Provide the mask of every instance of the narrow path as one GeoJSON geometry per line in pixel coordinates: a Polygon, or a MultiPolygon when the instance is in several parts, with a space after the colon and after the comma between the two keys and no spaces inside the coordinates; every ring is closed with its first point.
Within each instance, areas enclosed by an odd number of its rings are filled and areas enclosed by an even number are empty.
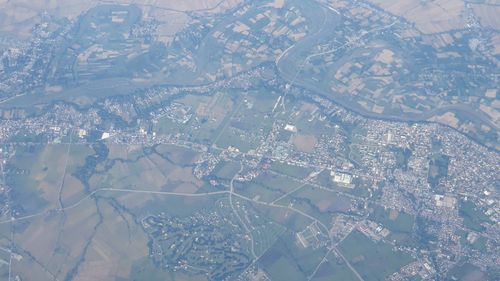
{"type": "Polygon", "coordinates": [[[240,162],[240,168],[238,171],[233,177],[230,182],[229,201],[231,208],[240,222],[244,227],[248,234],[251,240],[251,252],[255,260],[257,257],[254,248],[255,248],[254,243],[253,235],[252,235],[251,231],[246,224],[242,219],[234,206],[233,200],[234,190],[234,181],[237,177],[243,170],[243,165],[241,161],[240,162]]]}
{"type": "Polygon", "coordinates": [[[73,132],[74,131],[70,130],[69,135],[69,139],[66,156],[65,162],[63,170],[60,184],[59,189],[58,196],[59,206],[62,210],[63,208],[62,195],[62,191],[63,191],[66,173],[66,172],[70,157],[70,154],[72,142],[72,136],[73,132]]]}
{"type": "Polygon", "coordinates": [[[309,276],[307,280],[310,281],[312,280],[321,266],[326,260],[327,262],[327,258],[331,251],[332,250],[328,250],[320,262],[316,267],[312,274],[309,276]]]}
{"type": "Polygon", "coordinates": [[[364,280],[358,272],[354,269],[350,263],[342,254],[339,250],[335,248],[335,252],[343,259],[346,264],[356,276],[360,281],[364,281],[364,280]]]}

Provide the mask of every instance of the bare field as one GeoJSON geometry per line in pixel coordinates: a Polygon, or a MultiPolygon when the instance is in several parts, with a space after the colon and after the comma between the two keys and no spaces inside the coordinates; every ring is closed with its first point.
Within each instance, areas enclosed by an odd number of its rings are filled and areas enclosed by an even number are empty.
{"type": "Polygon", "coordinates": [[[312,135],[295,135],[297,136],[293,136],[292,142],[297,149],[298,150],[303,152],[310,153],[314,151],[314,148],[316,144],[316,138],[312,135]]]}
{"type": "Polygon", "coordinates": [[[24,280],[54,280],[54,275],[44,268],[37,262],[30,258],[24,258],[19,261],[12,262],[12,271],[17,275],[24,280]]]}
{"type": "Polygon", "coordinates": [[[0,27],[0,32],[11,33],[22,38],[29,38],[31,35],[31,30],[33,26],[41,21],[40,14],[45,11],[57,16],[62,16],[70,18],[74,18],[94,5],[95,1],[81,1],[77,0],[59,1],[44,0],[38,1],[20,0],[16,1],[0,0],[0,27]]]}
{"type": "MultiPolygon", "coordinates": [[[[98,216],[93,201],[89,200],[83,203],[76,208],[68,210],[65,214],[65,219],[60,214],[32,220],[30,225],[21,233],[14,236],[14,241],[31,254],[37,261],[46,266],[45,270],[50,272],[60,278],[63,277],[70,271],[81,255],[86,242],[90,238],[94,227],[98,221],[98,216]]],[[[31,270],[20,270],[20,272],[28,272],[31,270]]],[[[39,280],[38,278],[28,280],[39,280]]]]}
{"type": "MultiPolygon", "coordinates": [[[[112,167],[107,170],[92,175],[89,182],[92,189],[94,190],[102,188],[114,188],[144,190],[159,191],[172,191],[194,193],[203,185],[203,182],[194,177],[192,167],[184,166],[192,164],[193,160],[197,159],[199,153],[183,148],[175,149],[175,147],[166,145],[157,147],[157,150],[164,155],[163,157],[156,153],[152,153],[138,158],[134,157],[132,159],[115,161],[112,167]]],[[[113,156],[125,156],[126,146],[118,146],[113,149],[113,156]]],[[[124,193],[119,196],[126,196],[124,193]]]]}
{"type": "Polygon", "coordinates": [[[499,55],[500,53],[500,34],[494,34],[491,39],[489,44],[492,48],[492,55],[499,55]]]}
{"type": "MultiPolygon", "coordinates": [[[[126,1],[120,0],[115,1],[109,1],[117,4],[135,4],[139,6],[152,7],[160,9],[178,11],[186,12],[193,11],[202,11],[221,12],[236,6],[243,1],[239,0],[193,0],[188,1],[180,0],[130,0],[126,1]]],[[[101,1],[95,1],[98,2],[103,2],[101,1]]]]}
{"type": "Polygon", "coordinates": [[[133,262],[148,255],[147,237],[131,215],[116,210],[106,201],[99,201],[98,205],[92,200],[85,200],[75,208],[69,209],[64,214],[54,214],[30,220],[29,226],[14,235],[14,242],[25,252],[18,252],[24,256],[21,260],[13,260],[12,268],[24,280],[66,280],[74,273],[72,280],[110,280],[116,277],[128,278],[133,262]],[[100,215],[103,221],[99,225],[100,215]],[[84,250],[89,242],[88,250],[84,250]],[[79,263],[83,257],[83,262],[79,263]]]}
{"type": "Polygon", "coordinates": [[[376,0],[369,0],[383,9],[395,15],[403,17],[411,22],[415,23],[416,27],[423,33],[429,34],[449,31],[453,29],[459,29],[464,27],[465,23],[461,16],[464,10],[464,2],[460,0],[449,0],[425,1],[404,0],[398,1],[376,0]]]}
{"type": "Polygon", "coordinates": [[[100,204],[100,210],[103,217],[103,222],[93,238],[84,262],[74,280],[110,280],[117,277],[128,278],[132,264],[135,260],[148,256],[148,249],[146,246],[148,240],[141,228],[134,222],[134,218],[126,213],[119,213],[108,204],[100,204]]]}
{"type": "Polygon", "coordinates": [[[135,163],[129,163],[117,162],[107,173],[100,175],[93,175],[90,180],[90,184],[96,189],[104,187],[125,188],[133,188],[153,190],[160,190],[161,186],[166,182],[166,176],[156,167],[155,163],[147,159],[143,158],[135,163]]]}
{"type": "Polygon", "coordinates": [[[500,6],[484,5],[477,4],[472,4],[472,8],[474,12],[474,14],[478,17],[480,22],[482,26],[489,28],[495,29],[496,31],[500,30],[500,21],[499,17],[500,13],[500,6]]]}
{"type": "Polygon", "coordinates": [[[26,175],[20,175],[14,183],[20,195],[25,196],[29,196],[31,201],[34,195],[43,198],[47,204],[44,208],[53,208],[58,207],[59,195],[65,204],[67,199],[73,199],[83,192],[83,187],[80,181],[72,175],[79,166],[83,165],[86,157],[91,154],[91,149],[85,145],[73,145],[68,149],[68,145],[59,144],[43,146],[43,148],[35,147],[32,152],[24,151],[18,153],[14,162],[16,167],[26,171],[26,175]]]}
{"type": "Polygon", "coordinates": [[[160,145],[156,147],[156,151],[176,164],[181,166],[194,164],[200,157],[200,153],[190,149],[178,146],[170,145],[160,145]]]}
{"type": "Polygon", "coordinates": [[[66,174],[64,183],[63,188],[61,191],[61,198],[65,206],[71,205],[75,203],[81,199],[84,195],[85,194],[85,190],[83,185],[78,179],[71,175],[67,175],[66,174]]]}
{"type": "MultiPolygon", "coordinates": [[[[180,0],[119,0],[115,1],[93,0],[86,1],[76,0],[40,0],[36,1],[22,0],[11,1],[5,0],[0,0],[0,32],[11,33],[23,38],[30,37],[32,27],[41,21],[41,15],[44,11],[51,15],[73,19],[82,13],[95,6],[101,4],[134,4],[143,9],[144,16],[148,17],[152,17],[162,22],[167,12],[170,17],[175,13],[182,13],[196,11],[200,11],[218,13],[237,6],[243,0],[192,0],[188,1],[180,0]]],[[[174,15],[175,20],[173,24],[170,21],[168,25],[162,25],[159,32],[160,40],[168,42],[171,35],[182,28],[187,22],[187,17],[184,15],[174,15]]]]}
{"type": "Polygon", "coordinates": [[[440,116],[435,116],[429,120],[439,122],[450,126],[454,128],[458,128],[459,124],[459,120],[458,119],[453,112],[446,112],[446,113],[440,116]]]}

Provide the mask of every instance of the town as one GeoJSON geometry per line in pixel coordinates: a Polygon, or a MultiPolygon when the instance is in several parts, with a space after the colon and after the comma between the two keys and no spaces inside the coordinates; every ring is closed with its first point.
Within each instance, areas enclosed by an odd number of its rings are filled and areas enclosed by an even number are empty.
{"type": "Polygon", "coordinates": [[[457,18],[441,27],[418,19],[418,11],[448,9],[451,18],[456,8],[421,0],[416,13],[406,14],[382,1],[261,1],[234,1],[189,12],[149,5],[97,5],[70,19],[44,15],[32,31],[31,38],[4,50],[3,45],[15,44],[0,35],[0,255],[0,276],[13,280],[76,280],[76,276],[90,280],[343,280],[470,280],[497,280],[499,272],[500,227],[498,113],[498,46],[493,46],[498,32],[485,27],[483,4],[466,2],[457,18]],[[166,23],[154,14],[170,16],[166,23]]]}

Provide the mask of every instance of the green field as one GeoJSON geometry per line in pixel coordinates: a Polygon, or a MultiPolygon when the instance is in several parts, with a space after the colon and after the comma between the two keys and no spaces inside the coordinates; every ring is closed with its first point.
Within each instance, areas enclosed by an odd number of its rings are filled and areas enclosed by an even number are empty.
{"type": "Polygon", "coordinates": [[[235,183],[235,191],[250,198],[259,197],[260,201],[270,202],[279,198],[287,193],[292,191],[296,188],[302,184],[286,177],[268,173],[264,173],[251,180],[253,181],[242,183],[235,183]]]}
{"type": "Polygon", "coordinates": [[[483,272],[477,267],[469,263],[458,265],[451,269],[448,273],[447,280],[468,281],[474,281],[478,280],[485,281],[492,281],[497,280],[494,274],[489,276],[483,272]]]}
{"type": "Polygon", "coordinates": [[[308,175],[313,171],[311,168],[296,166],[276,161],[271,164],[271,168],[272,170],[283,174],[301,179],[305,178],[308,175]]]}
{"type": "Polygon", "coordinates": [[[331,223],[331,217],[334,212],[347,213],[351,210],[352,201],[350,198],[332,191],[309,185],[305,185],[305,186],[281,199],[277,203],[287,206],[292,203],[293,207],[311,215],[327,225],[331,223]]]}
{"type": "Polygon", "coordinates": [[[468,228],[472,230],[479,231],[484,231],[485,227],[481,224],[491,222],[488,216],[471,201],[460,201],[459,206],[459,214],[464,220],[464,225],[468,228]]]}
{"type": "Polygon", "coordinates": [[[260,266],[266,271],[272,280],[306,280],[320,262],[326,253],[326,249],[314,250],[310,247],[305,249],[301,246],[299,246],[293,233],[285,233],[262,257],[259,261],[260,266]]]}
{"type": "Polygon", "coordinates": [[[448,170],[449,156],[441,154],[434,154],[429,161],[429,166],[427,182],[433,187],[436,187],[438,184],[440,179],[446,177],[448,173],[448,170]]]}
{"type": "Polygon", "coordinates": [[[222,161],[217,164],[217,165],[212,172],[215,176],[221,179],[229,180],[233,178],[235,174],[239,171],[240,167],[240,164],[236,162],[230,162],[222,161]]]}
{"type": "Polygon", "coordinates": [[[126,279],[124,277],[123,281],[138,281],[149,280],[154,281],[173,280],[167,278],[172,274],[164,272],[157,268],[149,258],[144,258],[134,262],[131,269],[130,278],[126,279]]]}
{"type": "Polygon", "coordinates": [[[59,205],[59,199],[63,204],[72,202],[82,197],[83,190],[82,183],[73,176],[79,166],[82,165],[86,157],[92,154],[90,147],[86,145],[74,144],[70,147],[66,144],[55,144],[53,145],[39,145],[19,146],[11,163],[11,167],[14,171],[8,179],[9,184],[13,187],[12,194],[14,202],[22,202],[22,213],[27,214],[33,213],[48,208],[54,208],[59,205]]]}
{"type": "Polygon", "coordinates": [[[403,212],[398,212],[397,210],[389,209],[385,209],[380,206],[376,206],[374,212],[370,214],[370,219],[380,223],[393,232],[411,233],[414,225],[415,221],[414,217],[410,215],[403,212]]]}
{"type": "Polygon", "coordinates": [[[339,245],[340,250],[347,259],[363,278],[364,280],[373,281],[383,280],[388,276],[413,260],[408,254],[393,250],[391,245],[381,242],[374,242],[358,231],[354,231],[339,245]]]}

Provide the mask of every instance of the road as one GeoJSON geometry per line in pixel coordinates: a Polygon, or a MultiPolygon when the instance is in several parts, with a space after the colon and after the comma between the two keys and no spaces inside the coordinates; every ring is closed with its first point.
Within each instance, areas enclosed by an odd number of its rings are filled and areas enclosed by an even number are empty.
{"type": "MultiPolygon", "coordinates": [[[[197,193],[185,193],[161,191],[149,190],[141,190],[117,188],[103,188],[97,189],[86,195],[72,205],[64,206],[61,201],[61,207],[54,209],[47,210],[37,213],[16,218],[0,221],[0,224],[9,224],[33,218],[41,217],[56,212],[64,212],[68,210],[76,208],[84,202],[99,193],[106,192],[126,193],[149,194],[169,196],[202,197],[220,195],[228,195],[230,205],[233,211],[238,218],[245,229],[248,232],[251,239],[251,251],[255,262],[259,257],[255,254],[253,237],[250,230],[241,218],[234,205],[233,200],[234,197],[256,204],[275,208],[286,209],[301,215],[318,224],[324,232],[328,235],[329,231],[328,227],[323,223],[314,217],[301,210],[288,206],[277,204],[274,202],[265,202],[255,200],[234,192],[234,182],[243,169],[242,163],[240,162],[240,170],[235,174],[231,180],[229,190],[224,190],[211,192],[197,193]]],[[[345,261],[348,266],[356,275],[361,280],[363,280],[355,270],[343,256],[339,253],[339,254],[345,261]]],[[[316,271],[326,259],[326,256],[317,267],[316,271]]],[[[336,246],[337,245],[332,245],[334,251],[339,252],[336,246]]]]}
{"type": "Polygon", "coordinates": [[[235,196],[234,189],[234,181],[243,170],[243,165],[241,161],[240,163],[240,167],[237,173],[235,173],[230,182],[229,199],[230,206],[232,210],[238,219],[245,229],[249,236],[251,240],[251,252],[254,258],[257,258],[257,255],[255,253],[255,244],[253,236],[250,229],[248,227],[244,221],[243,221],[238,212],[234,206],[233,200],[233,196],[235,196]]]}
{"type": "Polygon", "coordinates": [[[67,149],[65,161],[62,175],[59,188],[58,197],[59,204],[60,208],[63,208],[62,195],[64,184],[66,176],[66,172],[70,156],[72,141],[73,130],[70,130],[69,137],[69,141],[67,145],[67,149]]]}

